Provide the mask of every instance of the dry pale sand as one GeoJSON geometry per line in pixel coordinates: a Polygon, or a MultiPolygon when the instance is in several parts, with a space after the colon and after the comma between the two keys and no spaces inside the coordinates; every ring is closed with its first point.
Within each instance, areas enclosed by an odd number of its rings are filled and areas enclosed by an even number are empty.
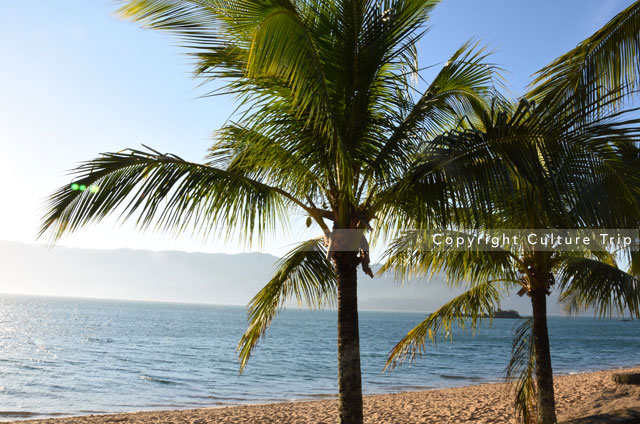
{"type": "MultiPolygon", "coordinates": [[[[367,396],[364,401],[365,423],[417,424],[425,423],[514,423],[512,403],[509,388],[506,384],[484,384],[450,389],[367,396]]],[[[30,423],[79,424],[127,423],[143,424],[158,423],[235,423],[337,423],[337,400],[319,401],[297,402],[170,411],[142,412],[26,421],[30,423]]],[[[611,412],[627,411],[628,416],[638,413],[635,417],[640,417],[640,386],[618,386],[612,381],[611,374],[623,370],[614,370],[562,376],[557,377],[555,381],[557,408],[561,422],[591,415],[600,415],[601,421],[580,421],[580,423],[605,422],[609,423],[620,422],[612,418],[611,412]]],[[[640,368],[631,368],[623,371],[640,372],[640,368]]],[[[624,423],[640,422],[638,418],[624,423]]]]}

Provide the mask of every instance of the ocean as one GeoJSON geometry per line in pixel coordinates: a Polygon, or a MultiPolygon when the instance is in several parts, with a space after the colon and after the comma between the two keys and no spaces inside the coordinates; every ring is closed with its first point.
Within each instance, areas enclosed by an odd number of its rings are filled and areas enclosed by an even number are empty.
{"type": "MultiPolygon", "coordinates": [[[[242,307],[37,297],[2,295],[0,299],[0,420],[6,420],[160,409],[182,409],[232,404],[269,402],[334,397],[337,391],[336,338],[336,312],[289,309],[279,315],[253,355],[245,372],[240,375],[235,349],[246,325],[246,310],[242,307]]],[[[425,314],[363,311],[360,316],[363,389],[366,394],[383,393],[449,387],[502,380],[509,356],[513,329],[518,320],[496,319],[491,327],[483,325],[477,333],[453,331],[453,342],[440,342],[423,357],[392,372],[382,372],[387,353],[406,332],[424,318],[425,314]]],[[[572,373],[640,364],[640,322],[609,319],[549,317],[549,325],[554,369],[555,373],[572,373]]]]}

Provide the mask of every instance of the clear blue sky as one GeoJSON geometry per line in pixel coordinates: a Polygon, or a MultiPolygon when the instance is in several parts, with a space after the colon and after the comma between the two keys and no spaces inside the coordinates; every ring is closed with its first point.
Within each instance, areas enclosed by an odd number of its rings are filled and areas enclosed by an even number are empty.
{"type": "MultiPolygon", "coordinates": [[[[144,144],[194,160],[201,160],[209,144],[211,132],[220,126],[233,109],[233,98],[196,98],[208,89],[198,88],[187,59],[170,36],[144,30],[114,17],[115,3],[107,0],[35,0],[26,2],[6,2],[1,9],[3,24],[0,28],[0,83],[3,91],[0,97],[0,191],[3,205],[0,209],[0,239],[28,242],[34,242],[44,198],[59,186],[70,182],[65,172],[78,162],[94,157],[101,152],[119,150],[144,144]]],[[[421,66],[441,63],[466,40],[477,37],[497,51],[492,60],[510,72],[506,74],[515,95],[523,92],[531,74],[587,37],[633,1],[629,0],[483,0],[444,0],[433,15],[431,31],[420,44],[421,66]]],[[[238,252],[242,250],[237,244],[226,245],[214,240],[207,243],[186,236],[176,239],[168,235],[138,234],[129,226],[117,227],[109,222],[83,230],[63,240],[62,245],[96,248],[131,247],[135,248],[238,252]]],[[[280,255],[295,238],[301,235],[301,230],[292,230],[288,235],[268,239],[262,251],[280,255]]]]}

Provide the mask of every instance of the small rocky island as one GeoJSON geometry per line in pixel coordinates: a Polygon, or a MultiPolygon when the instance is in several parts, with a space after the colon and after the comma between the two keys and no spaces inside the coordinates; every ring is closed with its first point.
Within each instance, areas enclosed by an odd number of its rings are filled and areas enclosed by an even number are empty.
{"type": "Polygon", "coordinates": [[[493,317],[494,318],[508,318],[517,319],[522,318],[520,314],[517,311],[513,310],[505,310],[499,309],[494,312],[493,317]]]}
{"type": "MultiPolygon", "coordinates": [[[[511,309],[507,310],[497,309],[493,314],[493,318],[497,318],[502,319],[504,318],[509,319],[517,319],[524,318],[516,311],[511,309]]],[[[480,317],[485,319],[490,318],[488,314],[482,314],[480,317]]],[[[470,317],[472,315],[465,315],[466,317],[470,317]]]]}

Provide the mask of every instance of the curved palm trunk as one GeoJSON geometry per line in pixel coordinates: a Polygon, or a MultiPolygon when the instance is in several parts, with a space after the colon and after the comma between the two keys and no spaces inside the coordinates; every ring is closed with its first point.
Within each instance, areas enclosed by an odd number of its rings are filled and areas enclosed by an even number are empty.
{"type": "Polygon", "coordinates": [[[535,354],[535,369],[537,388],[537,408],[539,424],[554,424],[557,422],[555,410],[555,400],[553,382],[553,378],[547,322],[546,299],[546,290],[536,290],[531,293],[531,301],[533,309],[533,338],[535,354]]]}
{"type": "Polygon", "coordinates": [[[341,424],[363,424],[362,390],[360,360],[358,311],[357,306],[357,272],[358,258],[356,252],[335,252],[333,257],[337,272],[338,294],[338,369],[339,391],[339,415],[341,424]]]}

